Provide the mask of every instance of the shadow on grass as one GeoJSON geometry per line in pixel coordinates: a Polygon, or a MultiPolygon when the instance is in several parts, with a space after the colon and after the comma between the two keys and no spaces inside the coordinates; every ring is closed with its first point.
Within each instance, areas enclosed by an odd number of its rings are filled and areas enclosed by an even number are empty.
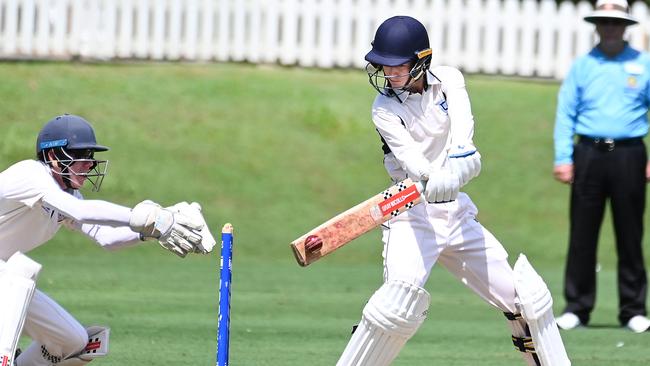
{"type": "Polygon", "coordinates": [[[591,329],[589,328],[596,329],[625,329],[625,328],[618,324],[609,324],[601,323],[598,323],[594,324],[590,324],[586,326],[587,329],[591,329]]]}

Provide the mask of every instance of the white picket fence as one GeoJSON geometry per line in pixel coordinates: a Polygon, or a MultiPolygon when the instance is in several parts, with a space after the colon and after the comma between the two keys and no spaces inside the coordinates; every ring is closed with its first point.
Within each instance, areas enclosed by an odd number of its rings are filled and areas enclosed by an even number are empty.
{"type": "MultiPolygon", "coordinates": [[[[383,20],[395,14],[413,15],[426,25],[434,52],[433,63],[453,65],[468,72],[479,73],[562,78],[575,57],[588,51],[595,42],[593,27],[581,18],[593,8],[588,2],[556,4],[553,0],[237,0],[0,0],[0,59],[134,59],[270,63],[325,68],[364,67],[363,55],[369,50],[374,31],[383,20]]],[[[642,23],[628,29],[628,38],[633,46],[645,50],[650,50],[650,17],[648,7],[644,2],[634,2],[631,13],[642,23]]]]}

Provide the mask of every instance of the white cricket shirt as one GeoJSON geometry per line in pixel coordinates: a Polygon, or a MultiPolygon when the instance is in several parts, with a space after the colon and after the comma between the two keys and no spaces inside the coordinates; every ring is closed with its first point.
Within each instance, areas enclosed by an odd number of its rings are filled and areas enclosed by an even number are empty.
{"type": "Polygon", "coordinates": [[[75,190],[71,194],[62,190],[52,176],[50,168],[43,163],[33,160],[26,160],[17,163],[0,173],[0,260],[6,260],[17,251],[25,253],[51,239],[62,225],[81,231],[104,247],[132,245],[138,242],[138,234],[131,231],[128,225],[131,209],[100,200],[83,200],[81,194],[75,190]]]}
{"type": "Polygon", "coordinates": [[[372,118],[377,130],[390,150],[384,157],[384,166],[395,183],[408,177],[414,180],[426,180],[431,169],[444,167],[449,149],[453,146],[473,146],[474,121],[463,75],[456,68],[445,66],[437,66],[427,71],[426,75],[427,89],[421,94],[409,94],[404,101],[406,93],[400,96],[402,103],[395,97],[377,96],[372,107],[372,118]]]}

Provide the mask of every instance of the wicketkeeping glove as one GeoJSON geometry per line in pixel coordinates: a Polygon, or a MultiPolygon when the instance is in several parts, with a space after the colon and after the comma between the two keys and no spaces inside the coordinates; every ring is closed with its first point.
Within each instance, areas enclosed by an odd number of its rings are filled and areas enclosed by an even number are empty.
{"type": "Polygon", "coordinates": [[[448,157],[449,166],[454,173],[458,174],[461,181],[461,187],[467,184],[472,179],[479,175],[481,168],[481,155],[475,148],[471,146],[467,149],[463,149],[463,146],[459,146],[458,148],[450,150],[448,157]]]}
{"type": "Polygon", "coordinates": [[[434,169],[429,174],[429,179],[426,184],[424,195],[426,199],[429,203],[439,203],[452,201],[456,199],[458,195],[460,187],[460,177],[455,173],[445,169],[434,169]]]}
{"type": "Polygon", "coordinates": [[[150,200],[146,200],[133,207],[130,220],[130,226],[132,230],[139,233],[145,238],[156,238],[163,247],[181,257],[185,257],[188,252],[193,252],[197,246],[201,244],[202,239],[200,232],[204,225],[201,221],[172,210],[164,208],[150,200]]]}
{"type": "Polygon", "coordinates": [[[167,209],[185,216],[191,218],[193,222],[200,223],[202,226],[199,232],[201,236],[201,242],[194,247],[194,253],[206,254],[211,252],[216,244],[216,241],[210,231],[201,212],[202,209],[199,203],[195,202],[189,204],[186,202],[181,202],[167,208],[167,209]]]}

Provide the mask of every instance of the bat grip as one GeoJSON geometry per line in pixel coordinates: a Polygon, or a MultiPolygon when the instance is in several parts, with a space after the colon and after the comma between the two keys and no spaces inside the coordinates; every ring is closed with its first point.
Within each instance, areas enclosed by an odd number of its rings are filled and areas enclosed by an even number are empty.
{"type": "Polygon", "coordinates": [[[423,180],[414,183],[417,189],[420,194],[423,194],[425,189],[426,181],[421,181],[423,180]]]}

